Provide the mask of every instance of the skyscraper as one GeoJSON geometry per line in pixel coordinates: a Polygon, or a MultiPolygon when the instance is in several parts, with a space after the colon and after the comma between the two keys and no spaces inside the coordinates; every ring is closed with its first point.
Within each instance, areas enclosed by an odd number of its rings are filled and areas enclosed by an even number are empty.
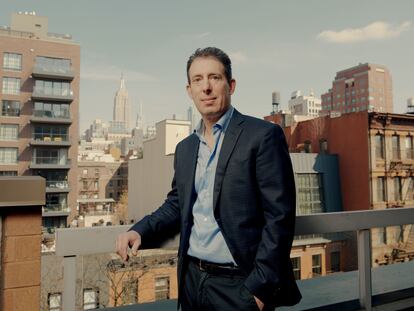
{"type": "Polygon", "coordinates": [[[48,17],[37,16],[34,12],[26,13],[12,14],[10,27],[0,29],[0,77],[2,81],[0,92],[0,175],[40,175],[46,179],[46,204],[43,209],[43,229],[65,226],[76,211],[77,185],[78,120],[79,98],[80,46],[68,35],[48,33],[48,17]]]}
{"type": "Polygon", "coordinates": [[[131,109],[129,101],[129,97],[128,92],[125,86],[125,80],[121,74],[120,86],[116,94],[114,99],[113,120],[113,126],[118,129],[124,128],[127,132],[131,129],[131,125],[130,121],[131,115],[131,109]]]}

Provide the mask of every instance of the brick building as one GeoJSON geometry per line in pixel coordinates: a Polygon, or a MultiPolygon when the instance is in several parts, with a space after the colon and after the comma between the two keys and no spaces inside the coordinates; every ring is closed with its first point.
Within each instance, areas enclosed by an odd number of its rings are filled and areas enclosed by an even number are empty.
{"type": "Polygon", "coordinates": [[[46,179],[46,203],[43,210],[43,229],[66,226],[76,212],[77,184],[77,159],[79,92],[80,48],[68,35],[48,33],[48,18],[27,13],[12,14],[10,27],[0,29],[0,76],[2,87],[0,91],[0,175],[40,175],[46,179]]]}
{"type": "Polygon", "coordinates": [[[364,111],[393,112],[392,78],[388,69],[381,65],[365,63],[337,72],[331,88],[324,94],[322,94],[322,109],[321,114],[323,115],[332,111],[339,112],[343,114],[346,113],[364,111]]]}

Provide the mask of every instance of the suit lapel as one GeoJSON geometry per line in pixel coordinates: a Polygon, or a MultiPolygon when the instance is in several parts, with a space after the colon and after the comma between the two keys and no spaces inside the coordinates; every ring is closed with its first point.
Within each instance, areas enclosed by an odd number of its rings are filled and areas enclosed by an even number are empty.
{"type": "Polygon", "coordinates": [[[215,212],[222,185],[223,178],[225,174],[226,168],[230,157],[233,151],[241,132],[242,132],[242,128],[240,125],[244,120],[243,115],[241,114],[235,109],[225,134],[217,164],[216,173],[214,182],[213,201],[213,208],[215,212]]]}
{"type": "Polygon", "coordinates": [[[184,157],[185,161],[181,164],[185,166],[182,172],[186,172],[184,177],[186,181],[185,184],[185,189],[184,191],[185,195],[183,209],[183,213],[187,218],[191,212],[195,197],[194,182],[197,161],[199,146],[199,141],[198,137],[193,133],[192,136],[187,147],[184,151],[184,157]]]}

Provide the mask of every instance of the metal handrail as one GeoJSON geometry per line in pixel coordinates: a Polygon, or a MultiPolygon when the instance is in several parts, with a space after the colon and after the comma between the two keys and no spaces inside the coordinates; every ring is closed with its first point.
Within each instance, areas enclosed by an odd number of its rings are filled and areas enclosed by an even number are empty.
{"type": "MultiPolygon", "coordinates": [[[[361,308],[372,311],[371,249],[370,244],[370,229],[379,227],[396,226],[414,223],[414,207],[405,207],[382,210],[369,210],[346,212],[339,212],[302,215],[296,217],[295,235],[321,234],[322,233],[352,231],[357,231],[358,251],[359,289],[359,300],[361,308]]],[[[63,299],[64,303],[63,310],[73,310],[75,305],[76,273],[76,256],[103,253],[114,252],[116,238],[119,233],[127,231],[131,225],[122,226],[56,229],[56,255],[64,257],[64,286],[63,299]],[[97,238],[101,243],[89,243],[97,238]]],[[[163,247],[178,247],[177,239],[158,246],[163,247]]]]}

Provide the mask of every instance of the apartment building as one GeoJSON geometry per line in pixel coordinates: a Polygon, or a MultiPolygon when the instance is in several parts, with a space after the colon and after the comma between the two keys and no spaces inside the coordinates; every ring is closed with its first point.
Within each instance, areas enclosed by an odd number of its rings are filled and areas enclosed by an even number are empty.
{"type": "MultiPolygon", "coordinates": [[[[313,152],[325,154],[336,154],[339,158],[339,170],[343,209],[349,211],[376,209],[401,208],[414,205],[414,116],[407,114],[400,114],[382,113],[362,111],[357,113],[345,114],[339,117],[326,116],[298,123],[284,129],[291,152],[313,152]]],[[[399,227],[375,228],[371,230],[372,263],[374,266],[394,262],[414,259],[414,225],[408,225],[399,227]]]]}
{"type": "Polygon", "coordinates": [[[48,19],[37,15],[33,12],[11,14],[11,26],[0,28],[0,77],[1,81],[0,98],[0,175],[38,175],[46,178],[46,203],[43,209],[43,229],[66,226],[76,212],[77,185],[76,179],[78,128],[79,94],[80,46],[72,40],[71,36],[48,32],[48,19]]]}
{"type": "Polygon", "coordinates": [[[331,88],[324,94],[322,94],[322,109],[321,114],[324,115],[332,111],[336,112],[345,113],[357,112],[366,110],[370,111],[385,112],[393,113],[392,79],[389,70],[384,66],[375,64],[365,63],[337,72],[331,88]]]}

